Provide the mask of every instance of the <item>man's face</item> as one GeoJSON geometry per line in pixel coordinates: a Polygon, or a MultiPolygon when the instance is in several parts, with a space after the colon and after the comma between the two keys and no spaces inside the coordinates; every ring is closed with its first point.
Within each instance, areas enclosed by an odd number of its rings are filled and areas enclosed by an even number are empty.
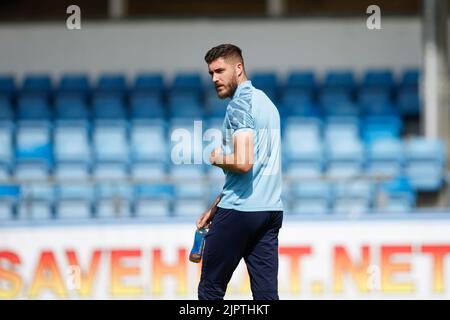
{"type": "Polygon", "coordinates": [[[238,85],[238,81],[237,68],[236,64],[226,60],[223,58],[219,58],[211,62],[208,66],[210,76],[211,75],[218,97],[222,99],[229,97],[232,97],[238,85]]]}

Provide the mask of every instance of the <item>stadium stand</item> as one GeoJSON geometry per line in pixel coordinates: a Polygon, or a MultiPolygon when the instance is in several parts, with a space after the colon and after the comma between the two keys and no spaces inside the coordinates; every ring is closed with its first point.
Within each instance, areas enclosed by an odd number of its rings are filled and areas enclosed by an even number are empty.
{"type": "MultiPolygon", "coordinates": [[[[58,82],[45,74],[27,74],[19,87],[14,76],[0,74],[0,220],[21,219],[60,219],[179,216],[197,216],[206,206],[223,181],[222,171],[203,164],[177,165],[170,160],[178,139],[173,130],[181,128],[183,134],[190,134],[192,145],[185,155],[178,155],[192,163],[202,157],[206,143],[202,134],[210,128],[220,129],[227,101],[218,99],[211,84],[204,82],[200,73],[177,73],[170,83],[163,74],[141,72],[130,83],[123,74],[104,73],[94,83],[88,74],[62,74],[58,82]],[[194,120],[203,120],[201,136],[195,136],[194,120]]],[[[447,158],[442,141],[425,139],[416,132],[409,132],[406,123],[421,113],[418,89],[419,71],[406,69],[398,78],[390,69],[370,69],[363,73],[359,80],[351,70],[329,70],[321,80],[312,70],[291,70],[283,80],[275,71],[260,71],[251,75],[254,86],[263,89],[279,108],[282,122],[284,189],[283,199],[288,214],[343,214],[389,212],[408,212],[416,208],[419,192],[436,192],[444,186],[447,173],[447,158]]]]}

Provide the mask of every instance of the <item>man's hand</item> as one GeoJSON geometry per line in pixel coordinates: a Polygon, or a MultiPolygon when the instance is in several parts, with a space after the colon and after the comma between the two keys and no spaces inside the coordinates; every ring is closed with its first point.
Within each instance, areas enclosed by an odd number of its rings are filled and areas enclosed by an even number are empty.
{"type": "Polygon", "coordinates": [[[200,228],[205,227],[209,224],[213,217],[215,213],[217,208],[215,207],[212,208],[208,210],[199,217],[196,222],[197,228],[198,229],[202,229],[200,228]]]}
{"type": "Polygon", "coordinates": [[[221,146],[217,146],[211,153],[209,159],[210,163],[214,165],[215,164],[222,164],[223,160],[223,153],[222,148],[221,146]]]}

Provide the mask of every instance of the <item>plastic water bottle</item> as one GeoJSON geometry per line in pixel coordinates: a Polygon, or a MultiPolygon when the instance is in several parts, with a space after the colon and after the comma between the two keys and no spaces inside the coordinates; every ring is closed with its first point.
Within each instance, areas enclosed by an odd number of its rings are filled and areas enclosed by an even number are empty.
{"type": "Polygon", "coordinates": [[[193,246],[190,253],[189,258],[190,261],[195,263],[199,263],[200,262],[202,258],[205,241],[204,235],[205,236],[208,230],[206,228],[196,229],[193,246]]]}

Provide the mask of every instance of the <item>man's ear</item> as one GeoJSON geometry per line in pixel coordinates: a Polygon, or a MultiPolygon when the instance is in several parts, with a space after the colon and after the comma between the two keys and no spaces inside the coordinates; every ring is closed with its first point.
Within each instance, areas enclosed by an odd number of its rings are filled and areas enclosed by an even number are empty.
{"type": "Polygon", "coordinates": [[[240,62],[239,61],[236,65],[236,74],[240,77],[242,74],[244,69],[243,68],[243,64],[240,62]]]}

